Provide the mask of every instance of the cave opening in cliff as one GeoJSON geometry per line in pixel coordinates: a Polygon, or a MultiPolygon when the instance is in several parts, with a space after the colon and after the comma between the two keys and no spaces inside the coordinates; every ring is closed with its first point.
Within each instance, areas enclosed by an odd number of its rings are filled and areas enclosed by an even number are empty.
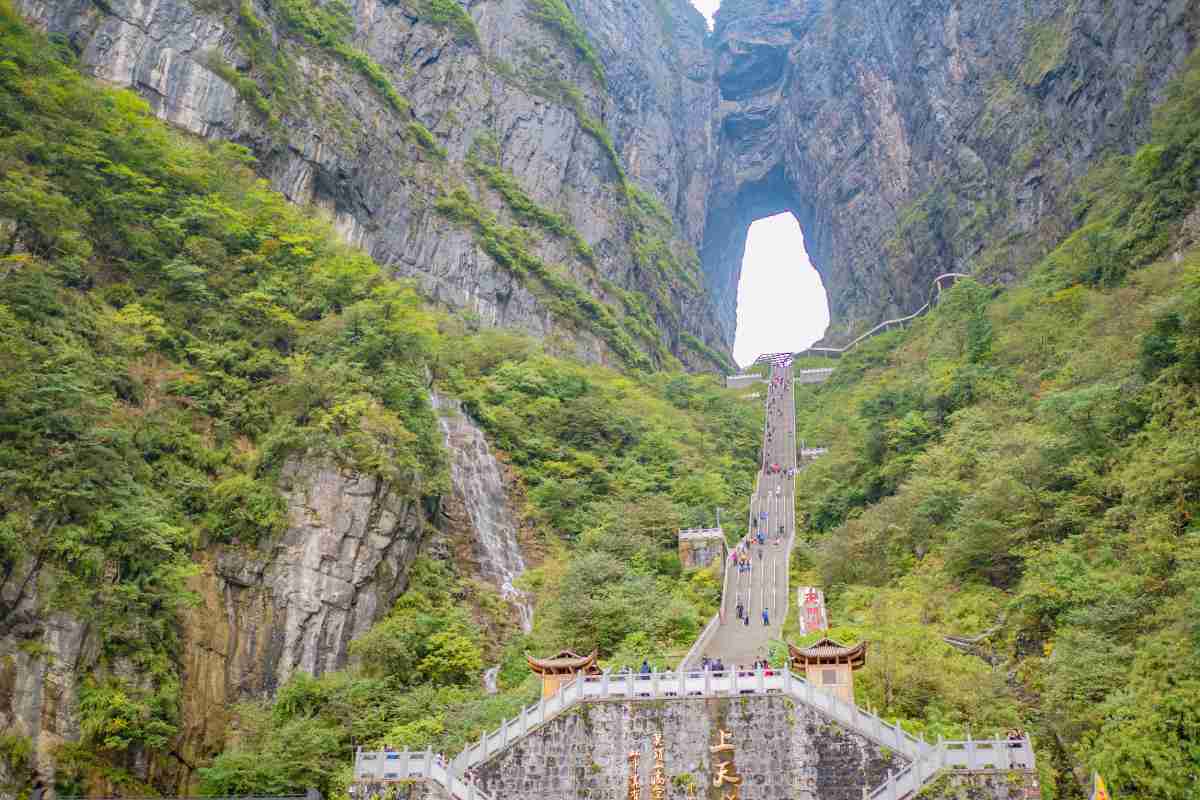
{"type": "Polygon", "coordinates": [[[829,307],[825,289],[820,276],[809,260],[799,222],[791,212],[783,212],[756,220],[749,226],[738,284],[736,330],[733,352],[738,365],[746,366],[762,353],[804,350],[821,338],[829,323],[829,307]]]}

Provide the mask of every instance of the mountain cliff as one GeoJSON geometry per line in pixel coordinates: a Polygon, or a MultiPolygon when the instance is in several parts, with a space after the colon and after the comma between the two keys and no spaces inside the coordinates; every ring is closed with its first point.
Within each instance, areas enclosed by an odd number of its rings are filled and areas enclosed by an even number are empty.
{"type": "Polygon", "coordinates": [[[703,226],[711,149],[707,121],[715,99],[705,60],[703,19],[681,1],[592,4],[576,17],[558,0],[487,2],[466,9],[453,0],[319,5],[309,0],[262,3],[80,2],[21,3],[21,11],[51,33],[65,37],[90,72],[103,80],[138,90],[163,119],[195,134],[247,144],[260,159],[261,172],[292,201],[327,209],[344,238],[362,247],[397,277],[414,278],[429,297],[475,316],[481,325],[511,327],[542,337],[557,335],[563,350],[591,359],[642,366],[675,360],[711,368],[728,348],[719,338],[694,251],[703,226]]]}
{"type": "Polygon", "coordinates": [[[711,34],[684,0],[455,2],[447,0],[315,5],[309,0],[259,3],[21,1],[23,13],[70,43],[93,75],[138,90],[162,118],[193,133],[247,143],[260,158],[262,172],[291,200],[327,208],[341,233],[401,277],[414,277],[429,296],[491,324],[559,337],[564,351],[601,361],[712,366],[728,353],[735,331],[736,291],[748,225],[756,218],[788,210],[797,216],[830,298],[832,340],[922,305],[932,277],[946,271],[976,271],[1008,281],[1020,259],[1039,253],[1073,224],[1067,189],[1101,153],[1136,146],[1164,86],[1196,43],[1198,11],[1187,0],[1018,2],[890,4],[759,0],[726,2],[711,34]]]}
{"type": "Polygon", "coordinates": [[[709,209],[702,251],[705,270],[727,341],[733,337],[738,278],[748,224],[761,216],[790,210],[799,220],[811,260],[822,277],[830,304],[830,339],[838,341],[882,319],[906,315],[923,304],[933,277],[949,271],[979,273],[991,281],[1007,281],[1075,224],[1068,189],[1104,152],[1127,151],[1142,140],[1150,111],[1197,42],[1200,8],[1185,0],[1126,1],[1082,0],[890,3],[811,0],[726,0],[718,11],[712,51],[719,101],[712,122],[717,154],[709,184],[709,209]]]}
{"type": "MultiPolygon", "coordinates": [[[[1197,5],[1181,0],[880,4],[728,1],[712,33],[683,0],[405,0],[401,3],[17,0],[19,14],[50,35],[33,39],[1,0],[6,49],[0,63],[0,686],[0,791],[25,791],[35,775],[67,792],[188,788],[200,778],[213,793],[341,786],[348,748],[361,741],[453,748],[529,700],[520,651],[599,646],[607,658],[666,662],[714,608],[710,576],[682,574],[669,546],[675,528],[706,524],[714,507],[741,518],[756,457],[758,411],[689,372],[728,367],[742,249],[751,220],[792,210],[830,293],[833,340],[922,303],[931,276],[951,269],[1011,282],[1082,221],[1098,236],[1077,240],[1069,278],[1117,287],[1128,264],[1161,251],[1091,224],[1105,207],[1103,181],[1150,175],[1178,155],[1121,159],[1149,136],[1148,120],[1197,41],[1197,5]],[[483,538],[518,529],[547,561],[512,587],[520,552],[483,538]],[[462,483],[481,471],[452,457],[455,441],[479,458],[497,459],[476,491],[462,483]],[[429,398],[434,390],[462,401],[463,416],[440,423],[429,398]],[[533,631],[504,603],[528,591],[539,606],[533,631]],[[484,665],[497,664],[498,697],[477,684],[484,665]],[[504,494],[512,505],[503,522],[479,523],[504,494]]],[[[812,436],[841,435],[844,452],[810,493],[812,527],[823,534],[895,490],[919,451],[984,389],[970,362],[951,386],[873,398],[864,440],[811,423],[812,436]]],[[[950,690],[934,721],[914,700],[895,716],[962,736],[964,724],[1016,724],[1022,717],[996,684],[989,699],[950,690]]],[[[1129,201],[1113,214],[1142,219],[1155,247],[1192,197],[1195,177],[1182,167],[1144,191],[1172,199],[1170,211],[1129,201]]],[[[1072,720],[1055,752],[1064,773],[1087,757],[1086,724],[1072,720]]],[[[971,562],[950,577],[1016,585],[971,562]]],[[[892,702],[890,675],[863,682],[873,702],[892,702]]],[[[1026,620],[1014,648],[1053,638],[1026,620]]],[[[1165,313],[1161,339],[1190,347],[1165,313]]],[[[949,326],[968,340],[982,312],[949,326]]],[[[837,550],[820,565],[837,581],[837,550]]],[[[991,623],[963,611],[955,623],[991,623]]],[[[852,392],[830,401],[858,408],[852,392]]]]}

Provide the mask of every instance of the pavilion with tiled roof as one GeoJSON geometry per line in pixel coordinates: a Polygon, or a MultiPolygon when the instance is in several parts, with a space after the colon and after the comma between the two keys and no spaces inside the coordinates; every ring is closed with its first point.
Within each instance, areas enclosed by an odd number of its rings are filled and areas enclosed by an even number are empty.
{"type": "Polygon", "coordinates": [[[828,637],[824,637],[806,648],[788,644],[791,664],[798,670],[802,668],[807,679],[812,685],[832,692],[849,702],[853,702],[853,672],[865,664],[867,645],[865,641],[852,646],[846,646],[828,637]]]}
{"type": "Polygon", "coordinates": [[[549,658],[536,658],[524,653],[530,670],[542,677],[543,697],[548,698],[556,693],[561,685],[570,681],[578,674],[595,675],[601,672],[597,664],[598,651],[594,649],[589,655],[582,655],[566,649],[549,658]]]}

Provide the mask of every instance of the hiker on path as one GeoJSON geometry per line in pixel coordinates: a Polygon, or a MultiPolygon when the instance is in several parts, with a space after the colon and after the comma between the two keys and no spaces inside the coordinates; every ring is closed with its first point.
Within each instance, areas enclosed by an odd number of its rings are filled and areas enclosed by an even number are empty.
{"type": "Polygon", "coordinates": [[[764,626],[769,626],[769,609],[764,607],[762,614],[762,618],[764,626]]]}

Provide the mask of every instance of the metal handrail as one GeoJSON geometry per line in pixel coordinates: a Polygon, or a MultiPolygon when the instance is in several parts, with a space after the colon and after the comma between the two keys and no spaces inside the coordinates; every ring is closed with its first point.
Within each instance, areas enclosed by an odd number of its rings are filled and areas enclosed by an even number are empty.
{"type": "Polygon", "coordinates": [[[937,276],[932,283],[929,300],[914,312],[904,317],[883,321],[841,348],[832,347],[822,348],[811,347],[796,353],[795,358],[810,354],[815,354],[830,357],[839,357],[855,347],[863,341],[895,325],[902,325],[926,312],[933,306],[943,290],[941,283],[944,279],[951,278],[955,279],[971,277],[965,273],[949,272],[937,276]]]}

